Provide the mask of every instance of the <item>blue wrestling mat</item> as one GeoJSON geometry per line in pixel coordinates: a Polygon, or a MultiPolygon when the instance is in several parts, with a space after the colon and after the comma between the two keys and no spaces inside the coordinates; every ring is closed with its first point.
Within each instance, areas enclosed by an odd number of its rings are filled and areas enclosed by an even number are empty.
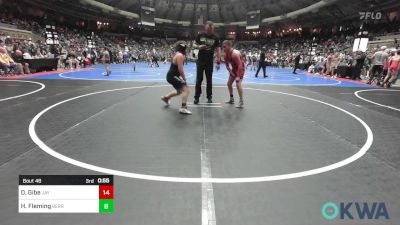
{"type": "MultiPolygon", "coordinates": [[[[111,65],[112,74],[109,77],[103,76],[104,69],[102,64],[93,66],[91,70],[72,70],[68,72],[49,74],[51,75],[41,75],[28,78],[31,79],[41,79],[94,80],[127,81],[154,82],[166,82],[165,77],[170,65],[168,64],[160,64],[160,67],[154,68],[149,67],[147,63],[141,62],[136,64],[136,69],[134,72],[132,64],[115,64],[111,65]]],[[[255,78],[255,72],[247,68],[243,84],[250,84],[285,85],[312,86],[335,86],[358,87],[372,87],[365,84],[350,81],[338,80],[331,78],[327,78],[316,76],[312,76],[308,75],[303,71],[298,70],[298,74],[292,74],[292,69],[277,68],[267,67],[267,78],[263,78],[262,71],[260,71],[258,78],[255,78]]],[[[228,77],[228,73],[223,63],[220,70],[218,72],[214,67],[213,80],[214,84],[225,84],[228,77]]],[[[189,84],[195,84],[196,68],[196,63],[188,63],[184,68],[189,84]]]]}

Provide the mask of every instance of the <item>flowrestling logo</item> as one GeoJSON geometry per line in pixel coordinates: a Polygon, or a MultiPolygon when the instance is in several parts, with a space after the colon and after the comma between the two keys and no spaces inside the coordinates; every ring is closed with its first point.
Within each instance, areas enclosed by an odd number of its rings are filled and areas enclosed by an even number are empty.
{"type": "Polygon", "coordinates": [[[385,202],[374,202],[370,203],[366,202],[341,202],[338,204],[331,202],[327,202],[322,206],[321,213],[323,218],[327,220],[333,220],[337,218],[341,220],[352,220],[356,219],[363,220],[389,220],[390,218],[385,202]]]}
{"type": "Polygon", "coordinates": [[[382,13],[380,12],[359,12],[360,16],[360,19],[362,20],[366,19],[364,20],[380,20],[382,17],[382,13]]]}

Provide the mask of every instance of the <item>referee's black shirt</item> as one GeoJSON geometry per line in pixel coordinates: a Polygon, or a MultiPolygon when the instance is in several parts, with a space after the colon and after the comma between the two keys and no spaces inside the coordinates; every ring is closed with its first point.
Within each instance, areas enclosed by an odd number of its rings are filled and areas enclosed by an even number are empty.
{"type": "Polygon", "coordinates": [[[217,35],[213,34],[209,35],[203,32],[197,35],[196,40],[195,40],[197,45],[204,45],[208,46],[204,49],[199,49],[198,58],[198,62],[203,63],[213,63],[215,47],[216,48],[221,46],[220,40],[217,35]]]}

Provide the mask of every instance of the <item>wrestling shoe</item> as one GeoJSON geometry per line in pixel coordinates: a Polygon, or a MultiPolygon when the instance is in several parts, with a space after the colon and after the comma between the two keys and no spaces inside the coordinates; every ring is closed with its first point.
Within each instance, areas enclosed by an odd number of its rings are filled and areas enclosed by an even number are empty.
{"type": "Polygon", "coordinates": [[[238,105],[237,104],[236,108],[244,108],[244,102],[242,101],[240,101],[238,105]]]}
{"type": "Polygon", "coordinates": [[[227,101],[225,101],[225,103],[230,104],[234,104],[234,98],[232,97],[227,101]]]}
{"type": "Polygon", "coordinates": [[[179,111],[180,114],[189,115],[191,115],[193,113],[186,108],[180,108],[179,111]]]}
{"type": "Polygon", "coordinates": [[[169,106],[170,104],[170,103],[169,99],[164,96],[162,96],[161,99],[164,103],[165,101],[166,106],[169,106]]]}

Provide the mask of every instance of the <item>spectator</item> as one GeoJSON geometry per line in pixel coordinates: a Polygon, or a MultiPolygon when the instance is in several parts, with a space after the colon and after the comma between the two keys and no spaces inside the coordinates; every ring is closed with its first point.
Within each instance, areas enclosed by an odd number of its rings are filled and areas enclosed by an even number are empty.
{"type": "Polygon", "coordinates": [[[354,54],[356,54],[355,59],[356,62],[352,72],[352,80],[361,80],[361,71],[364,65],[366,57],[366,54],[360,51],[359,51],[354,54]]]}
{"type": "Polygon", "coordinates": [[[23,55],[23,59],[32,59],[32,57],[28,50],[25,48],[23,48],[22,51],[23,55]]]}
{"type": "Polygon", "coordinates": [[[41,48],[37,48],[34,53],[33,56],[33,58],[37,59],[44,58],[44,57],[41,52],[40,49],[41,48]]]}
{"type": "Polygon", "coordinates": [[[20,64],[22,67],[22,73],[25,74],[30,74],[29,64],[25,62],[24,61],[23,55],[22,51],[18,50],[16,50],[12,55],[13,60],[18,64],[20,64]]]}
{"type": "MultiPolygon", "coordinates": [[[[19,67],[20,66],[16,63],[14,61],[7,53],[6,49],[4,47],[0,47],[0,68],[5,72],[3,73],[8,74],[10,73],[10,69],[18,74],[22,73],[20,72],[22,71],[18,71],[19,67]]],[[[22,65],[21,66],[22,68],[22,65]]]]}
{"type": "Polygon", "coordinates": [[[66,64],[68,64],[70,69],[77,68],[78,63],[79,65],[79,60],[78,62],[76,55],[74,51],[70,50],[67,55],[66,59],[66,64]]]}

